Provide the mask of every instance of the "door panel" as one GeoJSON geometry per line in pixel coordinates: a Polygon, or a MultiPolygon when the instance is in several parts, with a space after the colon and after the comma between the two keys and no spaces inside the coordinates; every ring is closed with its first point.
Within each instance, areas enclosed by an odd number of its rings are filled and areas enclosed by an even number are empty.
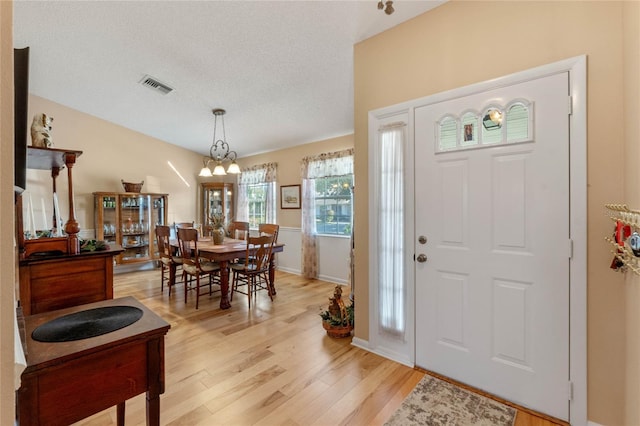
{"type": "Polygon", "coordinates": [[[428,262],[416,264],[416,364],[520,404],[565,420],[569,418],[567,393],[569,364],[569,156],[568,73],[561,73],[498,89],[420,107],[415,110],[415,200],[416,235],[427,235],[427,245],[416,244],[414,252],[427,254],[428,262]],[[515,99],[532,100],[534,139],[529,142],[436,153],[437,121],[447,114],[457,115],[469,109],[479,110],[488,104],[503,105],[515,99]]]}

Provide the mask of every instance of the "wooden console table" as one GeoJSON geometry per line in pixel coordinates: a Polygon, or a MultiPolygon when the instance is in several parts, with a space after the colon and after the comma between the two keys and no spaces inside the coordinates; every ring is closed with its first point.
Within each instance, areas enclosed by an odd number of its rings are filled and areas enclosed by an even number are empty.
{"type": "Polygon", "coordinates": [[[118,425],[124,425],[125,401],[141,393],[146,392],[147,409],[147,425],[159,425],[160,400],[158,396],[164,392],[164,336],[171,326],[133,297],[125,297],[24,317],[23,346],[26,354],[27,366],[21,377],[21,386],[17,393],[17,408],[18,422],[21,426],[42,425],[67,425],[111,407],[117,404],[118,425]],[[137,322],[115,331],[95,337],[67,342],[49,343],[33,340],[32,335],[35,328],[56,318],[86,310],[110,306],[132,306],[143,310],[143,315],[137,322]]]}
{"type": "Polygon", "coordinates": [[[109,250],[50,256],[41,256],[35,255],[19,261],[20,303],[25,316],[113,298],[113,258],[123,251],[119,245],[113,245],[109,250]]]}

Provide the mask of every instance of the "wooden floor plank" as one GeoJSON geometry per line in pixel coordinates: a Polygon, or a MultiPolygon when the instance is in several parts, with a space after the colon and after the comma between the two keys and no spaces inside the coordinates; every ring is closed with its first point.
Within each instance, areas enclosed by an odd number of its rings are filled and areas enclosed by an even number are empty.
{"type": "MultiPolygon", "coordinates": [[[[310,425],[383,425],[423,376],[421,372],[350,345],[350,339],[329,339],[321,325],[319,314],[327,305],[335,284],[317,280],[308,280],[292,274],[277,271],[276,280],[278,292],[272,303],[263,291],[248,310],[246,295],[235,295],[230,310],[219,309],[219,294],[201,297],[199,310],[195,310],[195,299],[191,294],[185,305],[182,284],[175,286],[170,297],[167,288],[160,292],[160,270],[148,270],[114,275],[114,297],[134,296],[172,325],[165,341],[165,367],[166,389],[161,398],[161,424],[174,426],[185,425],[263,425],[305,426],[310,425]]],[[[145,425],[145,397],[141,395],[126,402],[126,426],[145,425]]],[[[110,426],[115,424],[115,406],[76,424],[85,426],[110,426]]],[[[548,426],[556,424],[527,412],[519,411],[515,426],[548,426]]],[[[344,287],[343,297],[348,297],[348,288],[344,287]]]]}

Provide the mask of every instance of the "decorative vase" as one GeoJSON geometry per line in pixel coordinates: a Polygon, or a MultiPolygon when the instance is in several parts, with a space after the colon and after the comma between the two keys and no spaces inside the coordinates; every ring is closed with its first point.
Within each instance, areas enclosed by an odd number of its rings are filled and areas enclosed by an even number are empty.
{"type": "Polygon", "coordinates": [[[225,231],[223,227],[218,227],[220,228],[214,228],[212,231],[213,243],[217,245],[222,244],[224,240],[225,235],[225,231]]]}
{"type": "Polygon", "coordinates": [[[350,337],[353,327],[352,325],[342,326],[338,326],[332,325],[327,321],[322,321],[323,327],[326,331],[328,336],[334,338],[341,338],[350,337]]]}

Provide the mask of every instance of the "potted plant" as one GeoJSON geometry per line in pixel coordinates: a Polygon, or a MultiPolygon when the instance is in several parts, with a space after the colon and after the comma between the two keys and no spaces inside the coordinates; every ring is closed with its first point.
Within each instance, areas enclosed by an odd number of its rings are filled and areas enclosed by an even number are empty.
{"type": "Polygon", "coordinates": [[[344,303],[341,298],[342,292],[340,285],[336,285],[333,297],[329,298],[330,303],[328,309],[324,311],[320,314],[322,321],[323,328],[326,330],[328,336],[336,338],[350,337],[354,324],[354,308],[352,304],[347,306],[344,303]]]}
{"type": "Polygon", "coordinates": [[[226,233],[225,228],[225,216],[221,213],[212,213],[208,218],[209,226],[212,236],[214,244],[222,244],[226,233]]]}

